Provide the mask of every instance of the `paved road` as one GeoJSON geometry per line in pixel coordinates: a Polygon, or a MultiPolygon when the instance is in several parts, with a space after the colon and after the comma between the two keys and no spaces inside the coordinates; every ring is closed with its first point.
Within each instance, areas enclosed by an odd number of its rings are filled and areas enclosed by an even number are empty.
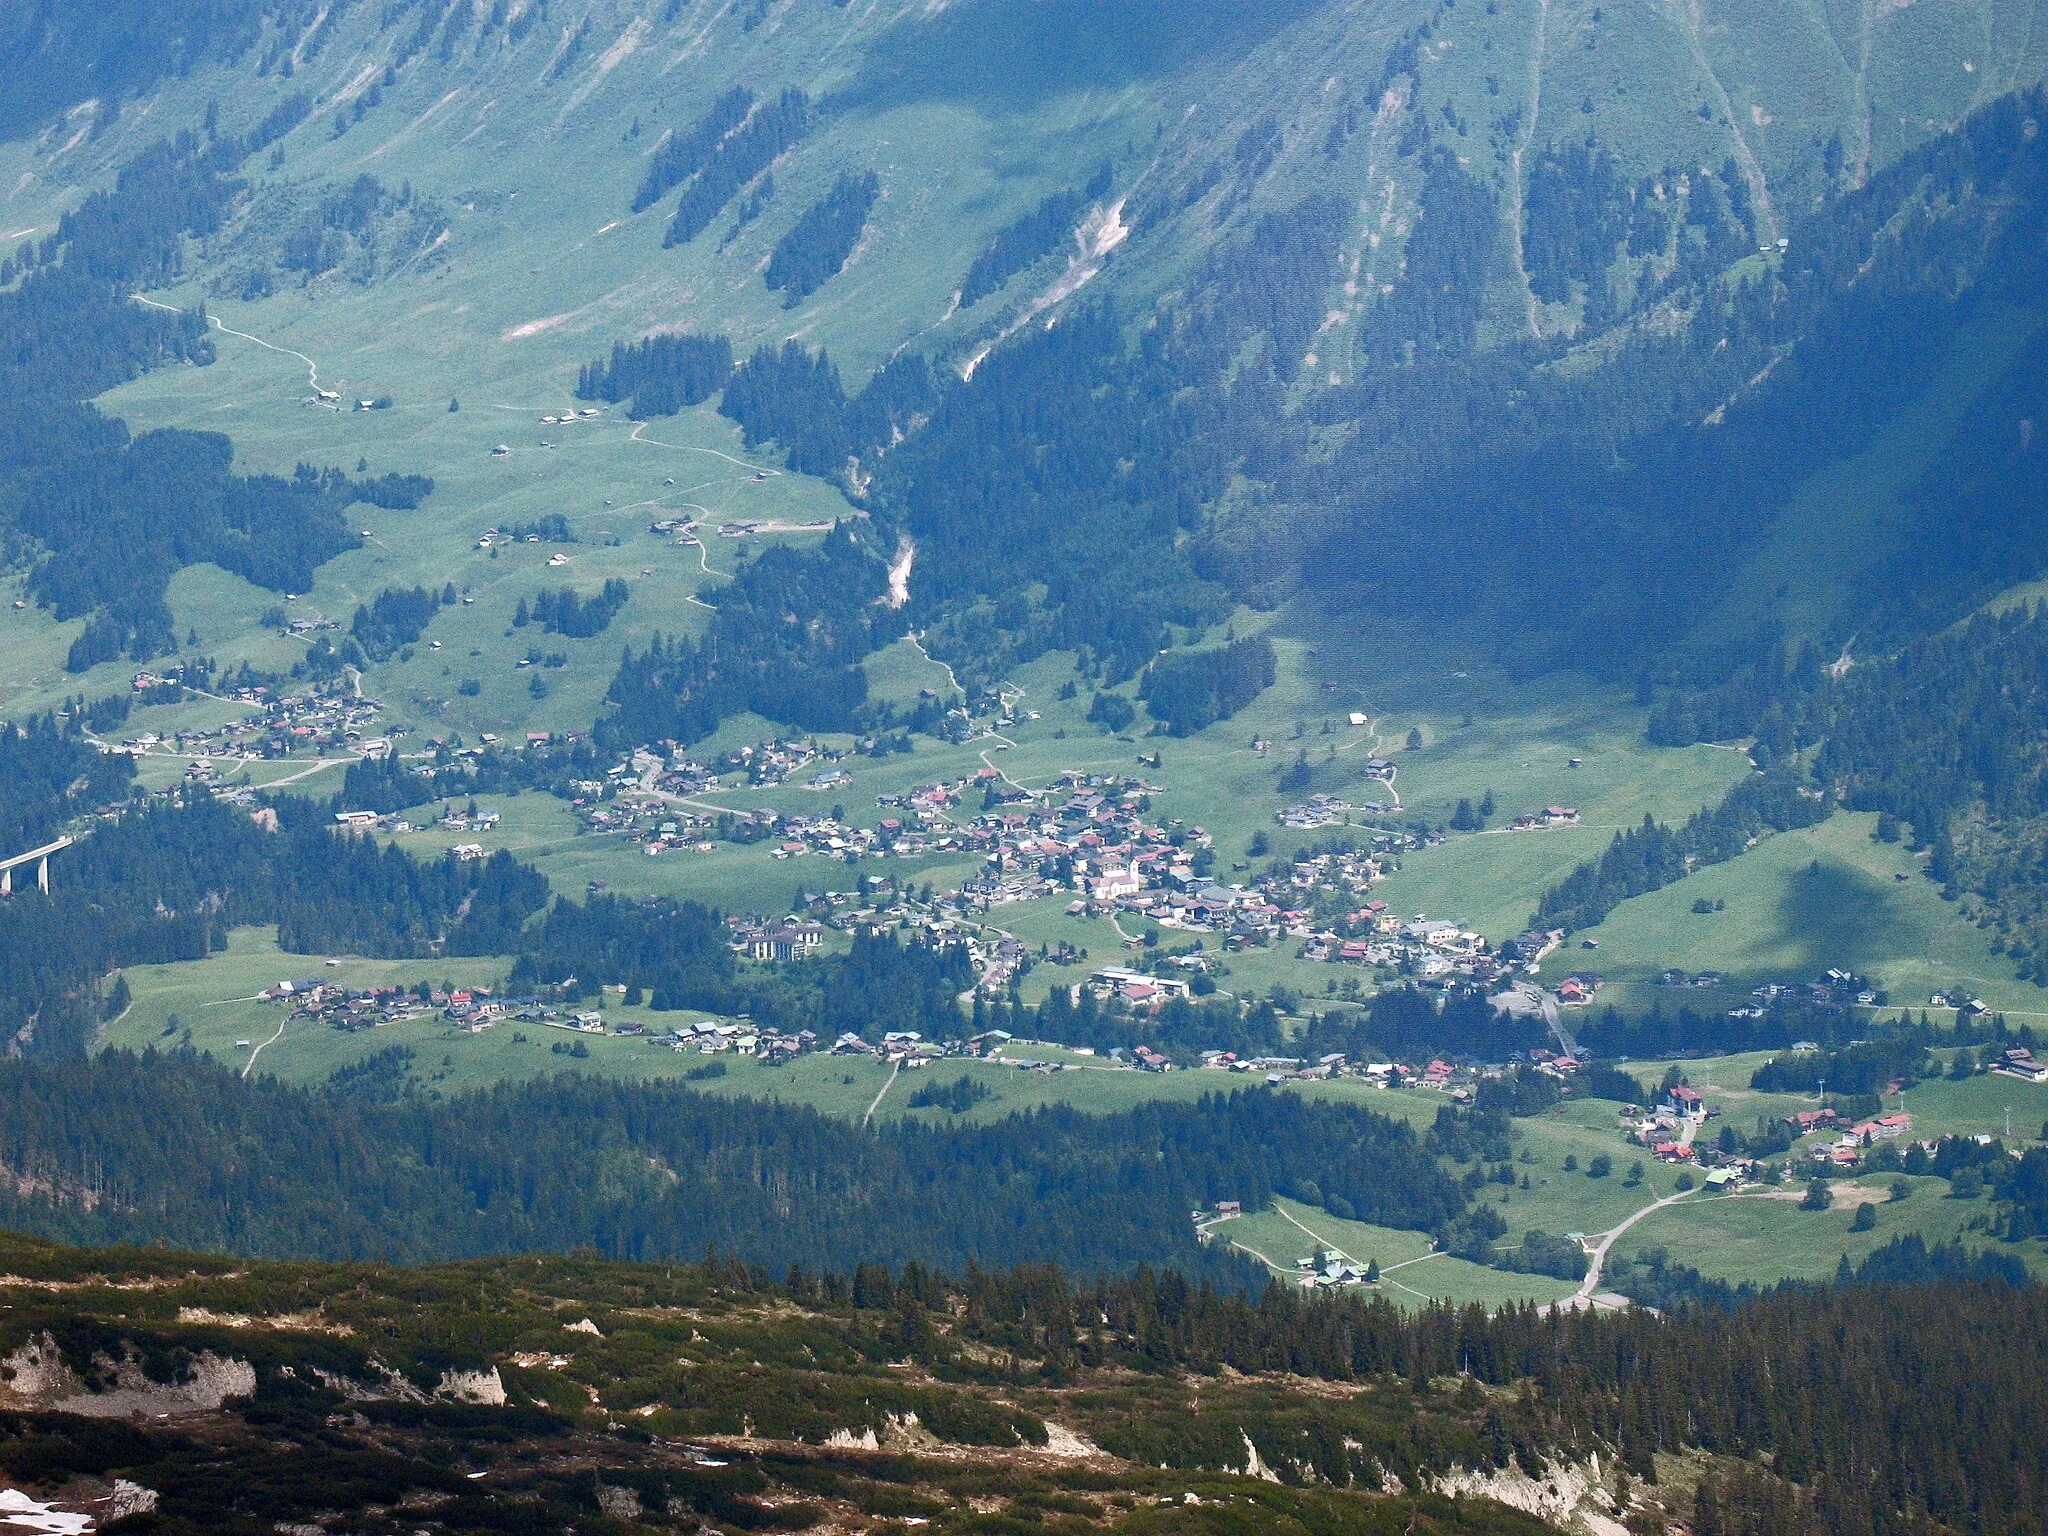
{"type": "Polygon", "coordinates": [[[1598,1288],[1605,1259],[1615,1241],[1643,1218],[1663,1208],[1688,1198],[1692,1191],[1682,1191],[1655,1201],[1630,1216],[1615,1227],[1604,1233],[1590,1254],[1588,1270],[1577,1292],[1564,1304],[1569,1307],[1590,1305],[1598,1288]]]}

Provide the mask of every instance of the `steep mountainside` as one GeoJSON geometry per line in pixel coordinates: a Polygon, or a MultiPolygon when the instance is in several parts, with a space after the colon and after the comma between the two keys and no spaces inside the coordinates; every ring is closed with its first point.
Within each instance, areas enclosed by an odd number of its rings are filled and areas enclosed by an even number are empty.
{"type": "MultiPolygon", "coordinates": [[[[430,361],[446,393],[512,398],[621,341],[665,329],[725,333],[739,352],[792,337],[832,356],[850,394],[886,359],[924,356],[949,379],[1100,299],[1117,330],[1079,344],[1098,358],[1020,360],[980,395],[1067,389],[1074,366],[1107,384],[1117,422],[1029,421],[1016,448],[1063,458],[1072,489],[961,486],[957,446],[937,431],[925,463],[872,482],[886,447],[940,403],[929,386],[896,391],[873,428],[806,444],[792,426],[740,419],[858,500],[874,488],[911,532],[1006,544],[962,499],[999,497],[998,523],[1036,530],[1074,523],[1089,442],[1122,463],[1156,457],[1177,505],[1135,492],[1136,521],[1216,536],[1200,575],[1270,596],[1289,588],[1302,527],[1388,516],[1393,548],[1461,513],[1434,491],[1444,461],[1417,446],[1546,391],[1546,369],[1578,380],[1562,408],[1638,401],[1597,443],[1508,441],[1474,495],[1671,422],[1658,339],[1699,320],[1701,295],[1775,252],[1822,209],[2044,67],[2031,7],[1946,2],[1856,13],[1786,0],[1741,13],[1662,5],[1279,5],[1033,4],[613,3],[298,5],[249,1],[168,15],[139,2],[84,16],[17,4],[0,11],[10,106],[5,232],[39,247],[60,212],[167,131],[243,132],[280,99],[291,105],[287,132],[266,131],[216,214],[190,226],[175,268],[148,280],[246,312],[249,328],[349,338],[347,375],[413,384],[430,361]],[[1160,322],[1182,341],[1158,361],[1194,398],[1170,424],[1152,407],[1174,388],[1112,357],[1160,322]],[[1431,491],[1412,512],[1398,505],[1410,468],[1431,491]]],[[[1149,652],[1159,623],[1204,624],[1218,603],[1161,544],[1157,576],[1079,592],[1071,559],[998,560],[936,548],[911,577],[926,618],[1038,581],[1041,612],[996,617],[1022,651],[1096,634],[1129,610],[1112,671],[1149,652]]],[[[1736,372],[1690,356],[1680,416],[1736,372]]],[[[1545,534],[1577,550],[1617,536],[1596,522],[1545,534]]],[[[939,417],[987,439],[971,393],[939,417]]],[[[1353,582],[1367,602],[1404,604],[1399,591],[1368,575],[1353,582]]],[[[287,447],[259,428],[235,436],[260,457],[287,447]]],[[[939,640],[965,654],[973,625],[939,640]]]]}

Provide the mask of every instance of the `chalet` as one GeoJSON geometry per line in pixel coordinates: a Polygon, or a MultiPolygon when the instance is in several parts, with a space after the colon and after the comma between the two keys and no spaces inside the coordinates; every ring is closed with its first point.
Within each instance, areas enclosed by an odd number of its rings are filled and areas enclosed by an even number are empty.
{"type": "Polygon", "coordinates": [[[1531,930],[1516,936],[1506,947],[1513,951],[1513,958],[1532,969],[1557,948],[1564,938],[1563,930],[1531,930]]]}
{"type": "Polygon", "coordinates": [[[784,962],[810,958],[822,945],[822,928],[820,924],[787,922],[777,926],[752,929],[742,933],[740,941],[748,955],[755,960],[784,962]]]}
{"type": "Polygon", "coordinates": [[[1796,1112],[1786,1118],[1786,1124],[1791,1127],[1795,1135],[1802,1136],[1821,1130],[1836,1127],[1839,1118],[1834,1108],[1824,1107],[1816,1110],[1796,1112]]]}
{"type": "Polygon", "coordinates": [[[2048,1082],[2048,1066],[2040,1062],[2025,1048],[2012,1048],[2004,1052],[2003,1057],[1991,1070],[1996,1073],[2035,1083],[2048,1082]]]}
{"type": "Polygon", "coordinates": [[[1242,1211],[1241,1202],[1234,1200],[1224,1200],[1215,1202],[1213,1209],[1218,1216],[1239,1216],[1242,1211]]]}
{"type": "Polygon", "coordinates": [[[1108,967],[1094,973],[1089,979],[1088,986],[1100,998],[1120,997],[1133,1004],[1151,1005],[1176,997],[1186,997],[1192,990],[1189,980],[1172,976],[1154,976],[1120,967],[1108,967]]]}
{"type": "Polygon", "coordinates": [[[1666,1093],[1660,1107],[1673,1114],[1692,1119],[1704,1118],[1705,1106],[1702,1096],[1695,1090],[1681,1083],[1673,1087],[1666,1093]]]}

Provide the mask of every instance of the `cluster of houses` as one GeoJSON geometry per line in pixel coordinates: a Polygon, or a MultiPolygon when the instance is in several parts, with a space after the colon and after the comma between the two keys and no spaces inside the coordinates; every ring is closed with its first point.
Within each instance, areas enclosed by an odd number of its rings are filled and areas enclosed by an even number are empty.
{"type": "MultiPolygon", "coordinates": [[[[1875,1006],[1881,996],[1866,978],[1840,969],[1830,969],[1821,976],[1806,983],[1769,980],[1751,989],[1752,1004],[1729,1011],[1732,1018],[1761,1019],[1770,1008],[1795,1007],[1814,1015],[1840,1017],[1853,1008],[1875,1006]]],[[[1722,984],[1718,973],[1708,972],[1689,978],[1681,971],[1666,971],[1661,978],[1664,985],[1714,987],[1722,984]]]]}
{"type": "MultiPolygon", "coordinates": [[[[852,776],[838,765],[848,754],[809,742],[772,739],[728,753],[709,766],[681,755],[642,748],[609,770],[604,780],[575,783],[573,804],[586,831],[623,836],[652,855],[679,850],[708,852],[721,836],[744,842],[772,841],[774,858],[823,856],[846,862],[875,857],[917,858],[935,852],[970,851],[981,841],[946,815],[975,781],[934,783],[878,797],[878,807],[891,811],[873,827],[858,826],[836,814],[781,813],[767,807],[722,811],[692,797],[742,787],[727,781],[743,776],[746,788],[775,788],[822,761],[805,786],[821,792],[844,788],[852,776]]],[[[993,769],[978,777],[993,780],[993,769]]]]}
{"type": "MultiPolygon", "coordinates": [[[[1274,815],[1279,825],[1290,830],[1309,831],[1347,826],[1354,807],[1338,797],[1325,793],[1317,793],[1309,796],[1305,802],[1282,807],[1274,815]]],[[[1375,802],[1369,809],[1374,814],[1386,808],[1375,802]]]]}
{"type": "Polygon", "coordinates": [[[1386,873],[1391,854],[1401,850],[1390,842],[1374,848],[1298,853],[1285,872],[1265,877],[1269,889],[1290,908],[1305,909],[1318,924],[1350,937],[1367,932],[1384,904],[1374,909],[1367,896],[1373,884],[1386,873]]]}
{"type": "MultiPolygon", "coordinates": [[[[244,717],[213,728],[181,730],[167,735],[145,732],[120,742],[119,750],[140,754],[164,747],[191,759],[187,774],[194,781],[211,780],[223,769],[250,758],[275,759],[309,749],[357,750],[374,757],[390,750],[390,737],[374,733],[381,706],[373,699],[356,697],[352,688],[339,682],[318,685],[303,693],[274,698],[263,686],[232,689],[225,697],[255,707],[244,717]]],[[[137,688],[160,681],[151,674],[138,673],[137,688]]]]}
{"type": "Polygon", "coordinates": [[[1812,1135],[1832,1135],[1831,1142],[1811,1148],[1805,1155],[1843,1167],[1854,1165],[1867,1150],[1882,1142],[1900,1139],[1910,1135],[1913,1117],[1903,1110],[1856,1123],[1845,1122],[1834,1107],[1823,1106],[1812,1111],[1798,1111],[1784,1118],[1796,1141],[1812,1135]]]}
{"type": "Polygon", "coordinates": [[[674,1050],[709,1055],[728,1053],[754,1057],[772,1065],[818,1049],[818,1036],[811,1030],[785,1031],[757,1028],[749,1022],[706,1021],[677,1027],[660,1039],[674,1050]]]}
{"type": "Polygon", "coordinates": [[[1330,931],[1311,935],[1299,953],[1306,960],[1395,969],[1406,976],[1442,983],[1456,979],[1486,986],[1504,978],[1512,968],[1478,934],[1465,930],[1455,922],[1420,917],[1406,921],[1386,910],[1385,902],[1373,901],[1351,918],[1352,930],[1369,925],[1369,936],[1345,939],[1330,931]]]}
{"type": "Polygon", "coordinates": [[[1557,805],[1551,805],[1540,811],[1519,814],[1512,818],[1509,824],[1510,831],[1526,831],[1558,826],[1570,826],[1579,824],[1580,814],[1576,807],[1557,805]]]}
{"type": "Polygon", "coordinates": [[[1295,1261],[1295,1269],[1301,1273],[1301,1283],[1305,1288],[1322,1289],[1361,1286],[1368,1283],[1369,1270],[1356,1264],[1335,1249],[1324,1247],[1295,1261]]]}
{"type": "Polygon", "coordinates": [[[313,979],[282,980],[260,994],[263,999],[288,1003],[288,1018],[315,1020],[348,1032],[426,1017],[449,1006],[449,995],[441,992],[422,993],[394,986],[351,989],[313,979]]]}

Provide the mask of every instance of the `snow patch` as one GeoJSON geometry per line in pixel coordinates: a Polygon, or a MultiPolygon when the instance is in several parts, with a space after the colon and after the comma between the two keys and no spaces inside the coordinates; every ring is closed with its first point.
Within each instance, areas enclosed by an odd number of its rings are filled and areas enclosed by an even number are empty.
{"type": "Polygon", "coordinates": [[[0,1490],[0,1525],[29,1536],[84,1536],[95,1529],[92,1516],[63,1511],[35,1500],[17,1489],[0,1490]]]}
{"type": "Polygon", "coordinates": [[[380,65],[374,60],[363,64],[359,71],[336,93],[328,104],[331,107],[345,106],[367,90],[381,73],[380,65]]]}
{"type": "Polygon", "coordinates": [[[558,127],[576,108],[580,107],[615,68],[636,51],[651,29],[652,23],[646,15],[634,17],[625,31],[597,60],[595,72],[572,92],[557,115],[556,122],[558,127]]]}

